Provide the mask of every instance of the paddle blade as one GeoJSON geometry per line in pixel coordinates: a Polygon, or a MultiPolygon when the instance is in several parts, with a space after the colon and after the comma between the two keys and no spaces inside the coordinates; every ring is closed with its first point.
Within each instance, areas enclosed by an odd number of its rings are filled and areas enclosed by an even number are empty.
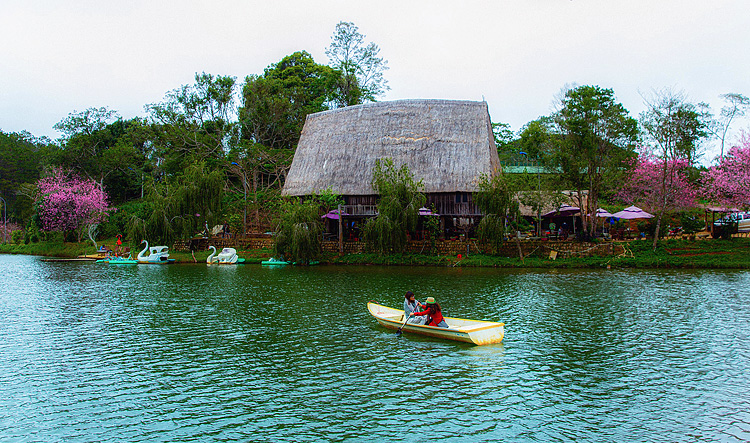
{"type": "Polygon", "coordinates": [[[401,335],[401,332],[403,328],[407,323],[410,317],[411,319],[412,315],[410,314],[404,321],[404,322],[400,328],[398,328],[397,332],[396,330],[396,334],[397,336],[401,335]]]}

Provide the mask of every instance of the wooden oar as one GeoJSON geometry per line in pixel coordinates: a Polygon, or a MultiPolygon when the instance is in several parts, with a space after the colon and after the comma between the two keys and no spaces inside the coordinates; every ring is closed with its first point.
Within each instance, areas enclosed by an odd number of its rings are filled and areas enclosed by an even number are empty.
{"type": "Polygon", "coordinates": [[[407,317],[401,327],[399,327],[396,333],[397,336],[401,334],[401,331],[402,329],[406,324],[409,318],[411,318],[413,315],[413,313],[407,317]]]}

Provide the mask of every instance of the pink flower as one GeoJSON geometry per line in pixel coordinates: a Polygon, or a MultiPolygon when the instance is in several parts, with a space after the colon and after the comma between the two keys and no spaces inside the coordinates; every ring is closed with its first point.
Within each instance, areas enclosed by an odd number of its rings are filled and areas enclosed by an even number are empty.
{"type": "Polygon", "coordinates": [[[69,173],[60,168],[54,168],[50,176],[40,179],[37,184],[39,194],[36,203],[37,211],[42,223],[42,228],[49,231],[74,230],[83,225],[101,222],[105,220],[109,211],[114,210],[108,206],[106,194],[97,183],[92,180],[85,180],[78,177],[69,177],[69,173]]]}
{"type": "Polygon", "coordinates": [[[694,207],[698,193],[688,178],[689,163],[683,159],[670,160],[666,162],[643,151],[634,162],[634,167],[631,176],[621,188],[618,197],[625,201],[640,205],[646,210],[655,211],[663,210],[667,212],[694,207]]]}
{"type": "Polygon", "coordinates": [[[718,165],[712,167],[707,171],[701,174],[705,197],[712,201],[731,207],[746,209],[750,208],[750,136],[744,133],[738,146],[732,147],[718,165]]]}

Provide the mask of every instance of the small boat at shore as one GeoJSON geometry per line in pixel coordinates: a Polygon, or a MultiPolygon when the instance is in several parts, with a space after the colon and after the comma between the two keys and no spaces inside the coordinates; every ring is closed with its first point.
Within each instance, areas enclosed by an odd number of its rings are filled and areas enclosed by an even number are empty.
{"type": "Polygon", "coordinates": [[[504,337],[504,323],[446,317],[444,318],[449,327],[445,328],[404,323],[404,311],[388,307],[369,301],[367,306],[370,313],[377,320],[380,325],[390,329],[397,330],[403,326],[402,332],[419,334],[439,338],[471,343],[478,345],[501,343],[504,337]]]}
{"type": "Polygon", "coordinates": [[[169,248],[166,246],[154,246],[150,248],[148,243],[146,240],[142,240],[141,244],[145,243],[145,248],[137,255],[137,262],[140,264],[161,264],[159,265],[174,263],[176,259],[169,259],[169,248]],[[146,251],[149,251],[149,255],[146,255],[146,251]]]}
{"type": "Polygon", "coordinates": [[[243,258],[239,258],[237,254],[236,249],[232,248],[224,248],[217,256],[215,246],[209,246],[209,249],[212,249],[212,253],[208,256],[207,260],[207,264],[243,264],[246,260],[243,258]]]}
{"type": "Polygon", "coordinates": [[[270,258],[269,260],[263,261],[262,260],[261,265],[268,266],[282,266],[290,264],[290,262],[282,260],[278,260],[274,258],[270,258]]]}
{"type": "Polygon", "coordinates": [[[98,260],[96,260],[96,263],[104,263],[117,265],[130,264],[138,264],[138,261],[130,258],[114,256],[114,257],[107,258],[98,260]]]}
{"type": "MultiPolygon", "coordinates": [[[[302,266],[305,264],[302,262],[291,262],[282,260],[278,260],[274,258],[269,259],[269,260],[261,262],[261,265],[270,266],[282,266],[290,264],[297,266],[302,266]]],[[[320,261],[310,261],[307,265],[309,266],[318,265],[320,261]]]]}

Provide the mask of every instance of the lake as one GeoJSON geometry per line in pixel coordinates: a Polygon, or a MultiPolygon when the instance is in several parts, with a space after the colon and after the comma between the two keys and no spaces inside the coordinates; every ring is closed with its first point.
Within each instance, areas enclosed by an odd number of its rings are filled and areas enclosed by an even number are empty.
{"type": "Polygon", "coordinates": [[[199,264],[121,266],[74,262],[43,262],[39,257],[0,255],[0,441],[88,442],[111,441],[279,441],[380,441],[421,442],[432,439],[449,442],[518,441],[655,441],[750,441],[750,271],[526,270],[385,267],[313,267],[209,266],[199,264]],[[447,316],[506,322],[504,343],[479,347],[406,334],[399,336],[379,326],[366,310],[367,300],[401,308],[406,290],[413,290],[420,300],[434,295],[447,316]]]}

